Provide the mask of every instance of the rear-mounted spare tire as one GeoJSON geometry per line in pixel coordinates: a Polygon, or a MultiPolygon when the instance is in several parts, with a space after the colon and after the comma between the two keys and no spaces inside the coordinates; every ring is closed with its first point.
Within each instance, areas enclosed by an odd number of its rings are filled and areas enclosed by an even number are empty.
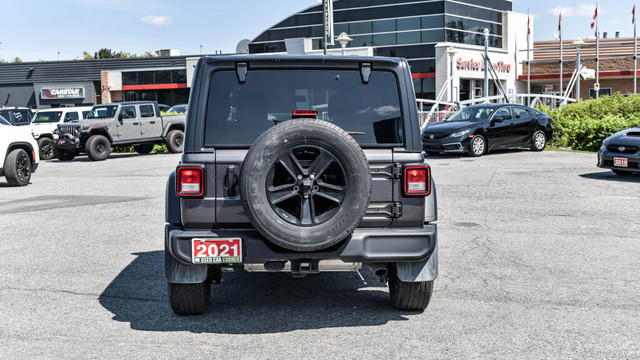
{"type": "Polygon", "coordinates": [[[296,119],[284,122],[270,128],[257,139],[248,152],[241,170],[240,189],[243,207],[252,224],[266,239],[278,246],[295,251],[315,251],[325,249],[339,243],[352,233],[365,215],[369,203],[371,190],[371,177],[368,162],[363,151],[358,144],[347,132],[328,122],[315,119],[296,119]]]}

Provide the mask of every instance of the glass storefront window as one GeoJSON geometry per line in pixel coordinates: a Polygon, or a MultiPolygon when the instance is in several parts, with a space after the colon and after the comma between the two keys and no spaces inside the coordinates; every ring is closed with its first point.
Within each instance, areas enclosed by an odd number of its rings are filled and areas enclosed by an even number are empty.
{"type": "Polygon", "coordinates": [[[397,19],[397,29],[398,31],[420,29],[421,27],[421,20],[418,16],[414,18],[409,18],[397,19]]]}
{"type": "Polygon", "coordinates": [[[154,78],[154,71],[142,71],[138,72],[138,85],[144,85],[153,84],[155,83],[154,78]]]}
{"type": "Polygon", "coordinates": [[[391,32],[396,31],[396,25],[395,20],[391,19],[387,20],[383,20],[373,21],[372,24],[373,31],[374,33],[385,32],[391,32]]]}
{"type": "Polygon", "coordinates": [[[430,16],[423,16],[421,19],[421,25],[422,29],[437,28],[443,27],[444,25],[444,16],[439,14],[440,15],[430,16]]]}
{"type": "MultiPolygon", "coordinates": [[[[473,33],[454,30],[446,29],[446,41],[480,46],[484,46],[484,35],[481,33],[473,33]]],[[[502,48],[502,38],[495,36],[489,36],[489,46],[493,47],[502,48]]]]}
{"type": "Polygon", "coordinates": [[[400,44],[417,44],[421,42],[421,32],[419,31],[413,31],[411,32],[401,32],[397,33],[397,43],[400,44]]]}
{"type": "Polygon", "coordinates": [[[137,72],[122,72],[122,85],[136,85],[138,84],[137,77],[137,72]]]}
{"type": "Polygon", "coordinates": [[[368,34],[372,33],[372,25],[370,21],[367,21],[363,22],[349,23],[349,34],[368,34]]]}
{"type": "Polygon", "coordinates": [[[396,44],[396,36],[395,32],[390,34],[374,34],[373,37],[373,45],[375,46],[379,46],[392,45],[396,44]]]}

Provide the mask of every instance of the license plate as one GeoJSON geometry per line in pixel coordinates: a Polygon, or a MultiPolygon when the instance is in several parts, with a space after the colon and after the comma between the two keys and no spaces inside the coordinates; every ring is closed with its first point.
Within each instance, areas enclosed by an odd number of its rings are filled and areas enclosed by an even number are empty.
{"type": "Polygon", "coordinates": [[[628,167],[628,159],[626,158],[614,158],[614,166],[617,167],[628,167]]]}
{"type": "Polygon", "coordinates": [[[241,238],[204,238],[202,239],[192,239],[192,263],[197,264],[209,264],[232,263],[242,263],[242,243],[241,238]]]}

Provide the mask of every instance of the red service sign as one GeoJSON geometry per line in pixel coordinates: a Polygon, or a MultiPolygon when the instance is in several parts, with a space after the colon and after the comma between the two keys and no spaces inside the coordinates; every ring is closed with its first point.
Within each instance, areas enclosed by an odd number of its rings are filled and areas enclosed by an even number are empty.
{"type": "Polygon", "coordinates": [[[84,87],[75,87],[71,88],[41,88],[41,99],[59,99],[80,98],[84,98],[84,87]]]}

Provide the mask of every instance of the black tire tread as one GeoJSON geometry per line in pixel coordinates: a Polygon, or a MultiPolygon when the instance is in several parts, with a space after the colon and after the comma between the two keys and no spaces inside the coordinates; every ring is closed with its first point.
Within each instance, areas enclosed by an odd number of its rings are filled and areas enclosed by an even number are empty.
{"type": "Polygon", "coordinates": [[[86,144],[85,149],[88,156],[90,160],[95,161],[99,161],[106,160],[109,156],[111,152],[111,144],[105,136],[101,135],[95,135],[90,137],[86,144]],[[106,144],[106,155],[102,155],[98,154],[93,151],[93,144],[99,141],[104,141],[106,144]]]}
{"type": "Polygon", "coordinates": [[[430,301],[433,290],[433,281],[415,282],[403,282],[398,279],[396,273],[390,273],[389,280],[389,291],[392,305],[397,309],[401,310],[418,311],[422,311],[426,309],[430,301]]]}
{"type": "Polygon", "coordinates": [[[46,142],[50,142],[51,143],[51,147],[53,147],[53,140],[49,138],[45,137],[43,137],[37,140],[41,161],[42,160],[49,160],[55,157],[53,153],[49,156],[46,156],[42,151],[43,144],[46,142]]]}
{"type": "MultiPolygon", "coordinates": [[[[261,143],[264,138],[269,139],[273,138],[277,132],[284,131],[293,127],[304,126],[320,126],[325,127],[339,134],[344,142],[348,142],[353,147],[359,150],[357,153],[360,161],[367,165],[368,170],[368,161],[364,152],[355,139],[344,130],[338,126],[323,120],[312,118],[301,118],[286,121],[270,128],[258,137],[254,143],[255,144],[261,143]]],[[[245,170],[245,165],[254,163],[256,158],[262,155],[262,151],[251,151],[252,147],[244,160],[241,171],[240,184],[242,204],[246,214],[251,222],[265,237],[272,240],[277,235],[267,233],[267,230],[260,226],[257,218],[250,209],[249,201],[243,192],[244,188],[248,187],[246,177],[242,176],[245,170]]],[[[350,226],[335,237],[339,241],[345,238],[351,234],[361,222],[365,215],[367,206],[365,206],[365,210],[362,213],[350,226]]],[[[321,246],[323,247],[297,246],[287,244],[286,247],[295,251],[316,251],[331,246],[332,244],[321,246]]],[[[372,181],[368,172],[369,178],[367,185],[366,194],[362,194],[366,199],[366,204],[368,205],[370,200],[372,188],[372,181]]],[[[284,246],[282,243],[277,245],[284,246]]]]}
{"type": "Polygon", "coordinates": [[[10,152],[6,157],[3,169],[5,178],[7,182],[10,186],[24,186],[28,184],[30,180],[31,174],[29,174],[29,177],[25,183],[22,183],[19,178],[18,175],[16,163],[19,155],[23,153],[29,157],[27,153],[24,149],[15,149],[10,152]]]}
{"type": "Polygon", "coordinates": [[[175,129],[168,132],[165,138],[165,142],[168,150],[172,153],[180,153],[184,150],[183,149],[179,149],[174,143],[174,138],[179,135],[182,135],[183,139],[183,147],[184,145],[184,132],[178,129],[175,129]]]}
{"type": "Polygon", "coordinates": [[[169,302],[172,309],[177,315],[199,315],[206,312],[210,298],[211,283],[207,281],[206,282],[193,284],[184,284],[168,283],[169,302]]]}

